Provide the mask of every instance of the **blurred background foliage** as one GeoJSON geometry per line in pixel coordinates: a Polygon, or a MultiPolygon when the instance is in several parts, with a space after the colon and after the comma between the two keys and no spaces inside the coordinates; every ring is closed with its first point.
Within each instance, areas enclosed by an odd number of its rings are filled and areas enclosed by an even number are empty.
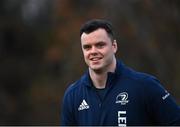
{"type": "Polygon", "coordinates": [[[179,105],[180,103],[180,53],[180,1],[178,0],[116,0],[103,0],[99,1],[95,0],[1,0],[0,3],[0,125],[59,125],[60,121],[60,115],[61,102],[64,92],[68,85],[78,79],[87,68],[83,60],[80,44],[79,29],[82,24],[86,21],[93,18],[102,18],[111,21],[114,27],[119,48],[117,53],[117,57],[136,70],[149,73],[158,77],[164,86],[174,97],[179,105]]]}

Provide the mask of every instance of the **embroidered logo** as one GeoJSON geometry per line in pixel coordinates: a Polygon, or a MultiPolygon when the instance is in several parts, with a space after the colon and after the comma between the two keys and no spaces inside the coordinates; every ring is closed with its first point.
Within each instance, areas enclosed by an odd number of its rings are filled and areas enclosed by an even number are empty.
{"type": "Polygon", "coordinates": [[[127,92],[123,92],[119,94],[118,94],[116,98],[116,102],[117,104],[120,103],[121,105],[125,105],[129,102],[128,97],[128,96],[127,92]]]}
{"type": "Polygon", "coordinates": [[[79,106],[78,111],[84,110],[85,109],[89,109],[89,106],[85,100],[83,98],[83,100],[79,106]]]}
{"type": "Polygon", "coordinates": [[[169,95],[170,97],[170,92],[169,94],[167,90],[164,92],[166,93],[162,98],[164,101],[169,95]]]}

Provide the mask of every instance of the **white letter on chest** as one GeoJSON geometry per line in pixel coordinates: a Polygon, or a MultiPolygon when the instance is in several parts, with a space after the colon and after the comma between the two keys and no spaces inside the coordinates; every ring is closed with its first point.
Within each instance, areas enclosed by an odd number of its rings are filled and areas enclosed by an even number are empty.
{"type": "Polygon", "coordinates": [[[126,111],[118,111],[118,126],[120,126],[123,127],[121,126],[125,127],[126,125],[126,111]]]}

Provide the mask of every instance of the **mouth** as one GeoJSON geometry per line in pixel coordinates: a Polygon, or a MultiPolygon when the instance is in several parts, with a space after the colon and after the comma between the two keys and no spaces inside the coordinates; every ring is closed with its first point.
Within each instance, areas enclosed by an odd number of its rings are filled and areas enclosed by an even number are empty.
{"type": "Polygon", "coordinates": [[[103,58],[100,57],[94,57],[89,59],[93,62],[97,62],[103,58]]]}

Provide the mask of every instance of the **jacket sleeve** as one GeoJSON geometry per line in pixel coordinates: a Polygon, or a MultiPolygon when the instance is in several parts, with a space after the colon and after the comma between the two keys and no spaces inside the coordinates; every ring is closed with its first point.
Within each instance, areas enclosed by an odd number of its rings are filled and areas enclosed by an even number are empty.
{"type": "Polygon", "coordinates": [[[154,79],[148,79],[148,81],[146,83],[147,88],[148,98],[147,100],[148,110],[151,116],[155,122],[156,125],[169,125],[167,126],[174,125],[180,125],[180,107],[178,106],[173,98],[167,90],[165,90],[158,80],[153,78],[154,79]]]}
{"type": "Polygon", "coordinates": [[[69,93],[69,89],[67,89],[64,95],[62,104],[61,113],[61,124],[59,125],[64,126],[72,126],[76,125],[75,122],[74,116],[73,105],[73,101],[70,91],[69,93]]]}

